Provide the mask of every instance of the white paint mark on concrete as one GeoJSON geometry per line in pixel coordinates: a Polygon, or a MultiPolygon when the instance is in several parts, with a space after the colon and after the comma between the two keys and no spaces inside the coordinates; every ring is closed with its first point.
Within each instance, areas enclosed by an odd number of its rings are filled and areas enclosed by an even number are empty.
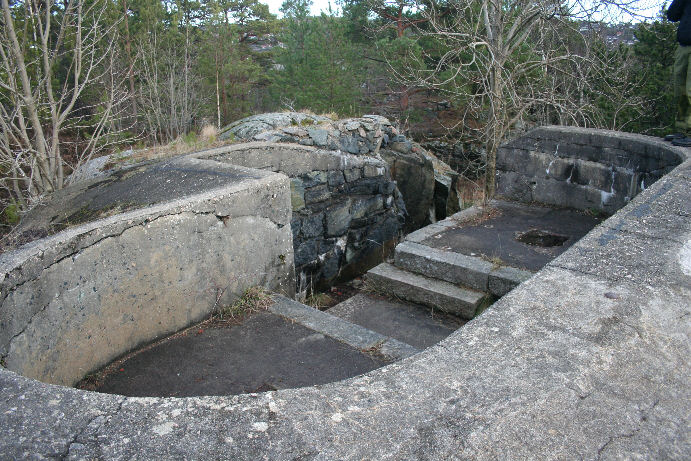
{"type": "Polygon", "coordinates": [[[679,253],[678,257],[682,272],[686,275],[691,276],[691,239],[684,244],[679,253]]]}
{"type": "Polygon", "coordinates": [[[603,207],[608,204],[611,199],[611,198],[615,196],[614,185],[614,171],[612,174],[612,185],[610,191],[611,192],[601,191],[601,206],[604,206],[603,207]]]}
{"type": "Polygon", "coordinates": [[[254,422],[251,429],[257,432],[266,432],[268,429],[268,423],[266,422],[254,422]]]}
{"type": "Polygon", "coordinates": [[[338,423],[342,421],[343,419],[343,417],[341,413],[336,413],[331,416],[331,420],[334,422],[338,423]]]}
{"type": "Polygon", "coordinates": [[[168,434],[172,432],[175,427],[178,425],[172,422],[167,422],[152,428],[153,432],[160,436],[163,436],[168,434]]]}

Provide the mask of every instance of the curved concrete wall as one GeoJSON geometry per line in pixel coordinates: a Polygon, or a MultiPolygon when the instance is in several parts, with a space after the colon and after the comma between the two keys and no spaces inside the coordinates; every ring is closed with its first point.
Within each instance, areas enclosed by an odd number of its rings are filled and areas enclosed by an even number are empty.
{"type": "Polygon", "coordinates": [[[649,187],[683,161],[683,150],[661,140],[635,134],[570,127],[547,126],[535,129],[501,147],[497,154],[497,194],[508,199],[526,202],[537,202],[580,209],[598,210],[611,214],[626,204],[641,191],[649,187]]]}
{"type": "Polygon", "coordinates": [[[691,379],[690,353],[691,251],[691,161],[687,160],[646,190],[548,266],[440,344],[410,358],[350,380],[314,387],[226,397],[177,398],[132,398],[99,394],[41,383],[0,368],[3,404],[0,413],[0,458],[54,457],[76,459],[589,459],[688,459],[691,455],[691,379]]]}
{"type": "MultiPolygon", "coordinates": [[[[294,292],[293,257],[290,229],[290,184],[285,176],[192,159],[181,159],[149,168],[135,168],[127,178],[116,182],[100,179],[66,191],[33,214],[28,221],[36,227],[43,217],[58,213],[58,204],[65,204],[69,195],[83,198],[101,187],[103,196],[117,196],[119,187],[125,184],[123,193],[128,194],[135,184],[150,183],[158,192],[168,186],[168,198],[176,195],[174,181],[183,182],[182,175],[195,176],[199,189],[175,200],[166,201],[74,227],[0,256],[0,353],[5,367],[28,377],[57,384],[71,385],[89,373],[139,345],[176,331],[208,315],[218,303],[228,303],[250,286],[260,285],[292,296],[294,292]],[[168,178],[166,186],[155,183],[161,177],[168,178]],[[214,185],[218,177],[224,186],[214,185]]],[[[150,197],[145,189],[135,193],[150,197]]]]}

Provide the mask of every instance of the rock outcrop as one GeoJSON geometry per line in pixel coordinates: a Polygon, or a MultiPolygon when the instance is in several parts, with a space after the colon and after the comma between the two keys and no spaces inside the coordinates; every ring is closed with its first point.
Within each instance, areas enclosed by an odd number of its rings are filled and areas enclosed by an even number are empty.
{"type": "Polygon", "coordinates": [[[381,158],[388,163],[391,173],[404,200],[407,212],[405,231],[412,231],[460,210],[456,188],[458,175],[446,164],[402,134],[384,117],[376,115],[367,115],[357,118],[349,118],[335,121],[326,117],[301,113],[290,112],[286,113],[270,113],[252,116],[236,121],[221,130],[220,138],[243,141],[293,143],[352,154],[381,158]]]}

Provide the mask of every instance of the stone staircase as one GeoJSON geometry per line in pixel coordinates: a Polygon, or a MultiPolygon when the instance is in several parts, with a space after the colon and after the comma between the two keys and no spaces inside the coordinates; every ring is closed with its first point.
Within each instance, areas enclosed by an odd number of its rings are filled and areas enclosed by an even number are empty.
{"type": "Polygon", "coordinates": [[[471,256],[448,250],[444,250],[425,245],[425,242],[459,223],[465,218],[461,213],[410,234],[395,249],[393,264],[383,263],[370,270],[365,276],[373,289],[407,301],[452,314],[467,320],[471,319],[495,300],[507,293],[523,281],[531,276],[532,272],[493,263],[477,256],[471,256]]]}
{"type": "Polygon", "coordinates": [[[371,293],[361,293],[323,312],[285,298],[277,297],[277,303],[269,310],[290,320],[363,351],[374,351],[393,361],[407,357],[441,340],[481,312],[494,301],[531,276],[532,272],[497,264],[476,256],[467,255],[446,249],[440,249],[424,244],[467,219],[472,219],[475,210],[468,210],[412,233],[396,246],[393,259],[371,269],[365,276],[371,293]]]}

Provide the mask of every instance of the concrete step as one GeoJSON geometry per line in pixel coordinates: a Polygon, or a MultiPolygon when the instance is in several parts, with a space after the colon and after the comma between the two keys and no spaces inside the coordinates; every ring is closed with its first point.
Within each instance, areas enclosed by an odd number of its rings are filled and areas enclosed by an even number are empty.
{"type": "Polygon", "coordinates": [[[492,270],[493,264],[480,258],[472,257],[449,251],[440,250],[416,243],[404,241],[395,248],[395,265],[402,269],[446,281],[455,284],[461,284],[473,289],[487,291],[489,274],[492,270]]]}
{"type": "Polygon", "coordinates": [[[441,310],[441,311],[453,314],[465,319],[472,319],[480,307],[484,307],[485,303],[489,301],[489,296],[485,293],[460,287],[448,282],[428,277],[404,270],[387,263],[382,263],[369,271],[366,276],[368,281],[373,284],[375,289],[391,294],[399,298],[441,310]]]}
{"type": "Polygon", "coordinates": [[[396,339],[419,349],[424,349],[437,343],[462,326],[465,322],[454,316],[439,312],[424,306],[398,301],[380,296],[363,293],[359,293],[329,309],[327,313],[381,334],[396,339]]]}
{"type": "Polygon", "coordinates": [[[504,266],[498,266],[479,257],[465,255],[451,251],[442,250],[411,241],[404,241],[395,248],[395,265],[400,268],[412,272],[456,284],[464,285],[473,289],[490,293],[496,297],[500,297],[531,276],[532,272],[504,266]]]}
{"type": "Polygon", "coordinates": [[[403,359],[419,352],[420,350],[410,345],[393,338],[386,336],[325,312],[316,309],[280,295],[273,295],[275,303],[268,308],[270,312],[281,316],[319,333],[337,340],[359,350],[369,352],[374,351],[392,361],[403,359]]]}

